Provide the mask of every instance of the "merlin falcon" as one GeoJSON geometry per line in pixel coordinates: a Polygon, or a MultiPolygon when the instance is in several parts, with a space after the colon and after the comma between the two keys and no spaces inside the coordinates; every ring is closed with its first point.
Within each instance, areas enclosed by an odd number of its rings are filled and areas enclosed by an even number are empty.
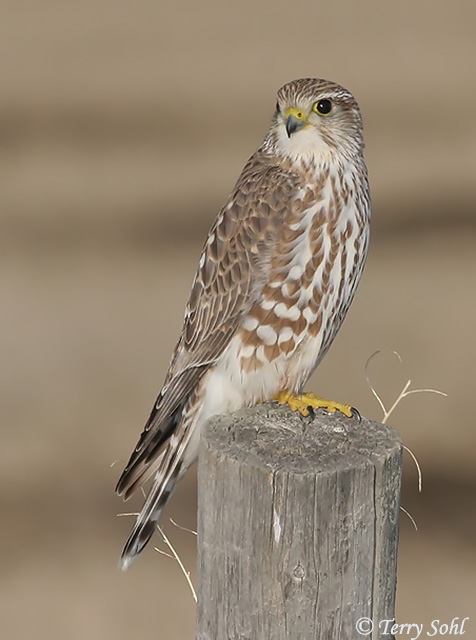
{"type": "Polygon", "coordinates": [[[117,484],[116,491],[126,500],[149,480],[153,482],[121,555],[120,566],[125,570],[146,545],[154,531],[166,503],[183,474],[197,459],[200,431],[211,416],[228,413],[272,398],[308,416],[310,407],[338,411],[352,417],[352,407],[302,392],[305,384],[330,347],[349,309],[363,270],[369,244],[370,196],[363,151],[364,146],[361,114],[355,98],[346,89],[328,80],[307,78],[289,82],[278,91],[275,112],[263,143],[247,162],[233,190],[211,228],[202,251],[186,309],[182,330],[161,390],[137,444],[117,484]]]}

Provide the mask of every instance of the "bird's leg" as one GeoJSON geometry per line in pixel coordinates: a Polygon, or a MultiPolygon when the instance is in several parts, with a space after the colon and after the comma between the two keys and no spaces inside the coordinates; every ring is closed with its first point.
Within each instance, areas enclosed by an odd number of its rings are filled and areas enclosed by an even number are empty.
{"type": "Polygon", "coordinates": [[[332,413],[339,411],[348,417],[359,416],[357,411],[349,405],[333,401],[323,399],[313,393],[295,394],[288,391],[282,391],[272,398],[280,404],[288,404],[291,410],[300,412],[304,416],[309,416],[313,409],[323,408],[332,413]]]}

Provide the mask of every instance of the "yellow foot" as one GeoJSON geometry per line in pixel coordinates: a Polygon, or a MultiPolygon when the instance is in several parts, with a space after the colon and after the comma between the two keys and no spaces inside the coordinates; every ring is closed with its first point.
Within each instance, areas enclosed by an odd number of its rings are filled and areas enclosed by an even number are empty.
{"type": "Polygon", "coordinates": [[[356,415],[359,417],[358,412],[349,405],[323,399],[313,393],[293,394],[287,391],[282,391],[272,398],[280,404],[288,404],[291,410],[300,412],[304,416],[309,416],[313,409],[323,408],[332,413],[338,411],[349,417],[356,415]]]}

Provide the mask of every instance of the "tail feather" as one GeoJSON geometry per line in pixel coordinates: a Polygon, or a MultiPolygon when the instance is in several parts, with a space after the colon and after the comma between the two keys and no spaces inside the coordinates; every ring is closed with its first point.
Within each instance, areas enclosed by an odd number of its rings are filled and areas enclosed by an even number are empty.
{"type": "Polygon", "coordinates": [[[116,492],[127,500],[136,490],[140,486],[149,480],[161,467],[161,463],[167,448],[167,441],[176,429],[181,417],[181,406],[173,414],[162,419],[160,423],[155,423],[159,411],[155,406],[140,437],[139,441],[117,483],[116,492]]]}
{"type": "Polygon", "coordinates": [[[163,482],[163,478],[155,480],[141,512],[137,518],[136,522],[124,546],[119,563],[119,567],[124,571],[128,569],[137,556],[145,547],[153,534],[160,519],[162,511],[175,488],[178,482],[180,475],[180,464],[174,469],[170,478],[166,484],[163,482]]]}
{"type": "MultiPolygon", "coordinates": [[[[126,570],[146,545],[150,539],[160,518],[162,511],[180,479],[197,457],[200,431],[197,421],[197,404],[189,400],[191,408],[184,411],[159,458],[152,463],[156,470],[154,482],[147,496],[145,503],[127,540],[121,555],[119,565],[121,569],[126,570]]],[[[133,486],[141,486],[143,477],[139,479],[134,478],[133,486]]]]}

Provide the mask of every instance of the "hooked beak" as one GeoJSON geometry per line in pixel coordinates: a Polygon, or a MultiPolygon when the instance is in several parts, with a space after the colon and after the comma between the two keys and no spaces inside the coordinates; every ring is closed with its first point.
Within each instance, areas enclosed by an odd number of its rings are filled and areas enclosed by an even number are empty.
{"type": "Polygon", "coordinates": [[[307,119],[303,111],[295,108],[289,108],[285,113],[285,125],[288,138],[290,138],[292,134],[301,129],[307,125],[307,119]]]}

